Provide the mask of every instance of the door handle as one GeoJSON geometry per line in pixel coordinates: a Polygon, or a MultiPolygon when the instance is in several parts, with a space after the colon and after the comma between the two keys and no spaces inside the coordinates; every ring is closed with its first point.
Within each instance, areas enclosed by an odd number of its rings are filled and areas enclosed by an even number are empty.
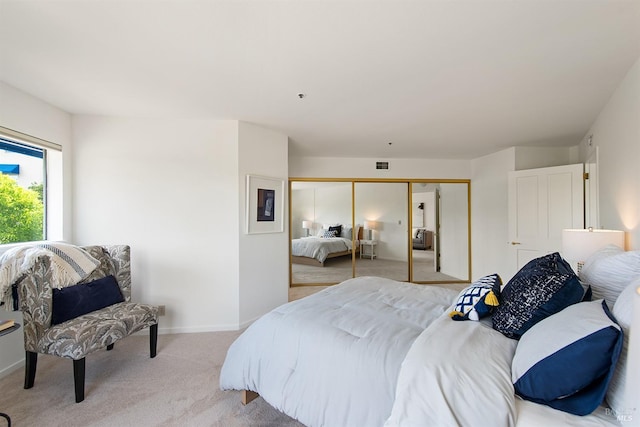
{"type": "Polygon", "coordinates": [[[519,242],[515,242],[513,241],[509,243],[512,245],[518,245],[522,244],[519,242]]]}

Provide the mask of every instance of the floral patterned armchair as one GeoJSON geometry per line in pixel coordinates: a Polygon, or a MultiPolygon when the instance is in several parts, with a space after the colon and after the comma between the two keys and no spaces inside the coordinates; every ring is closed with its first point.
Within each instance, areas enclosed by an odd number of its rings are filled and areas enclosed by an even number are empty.
{"type": "Polygon", "coordinates": [[[150,327],[150,358],[156,357],[157,342],[158,310],[156,306],[130,302],[131,293],[130,247],[125,245],[87,246],[82,248],[99,262],[98,267],[80,283],[88,283],[110,275],[114,276],[122,294],[123,301],[57,324],[52,325],[53,286],[49,259],[45,257],[38,258],[33,269],[16,284],[24,325],[24,343],[26,354],[25,377],[24,389],[32,388],[34,384],[38,353],[47,354],[73,359],[73,366],[76,402],[81,402],[84,398],[85,357],[94,352],[104,349],[111,350],[116,342],[146,327],[150,327]]]}

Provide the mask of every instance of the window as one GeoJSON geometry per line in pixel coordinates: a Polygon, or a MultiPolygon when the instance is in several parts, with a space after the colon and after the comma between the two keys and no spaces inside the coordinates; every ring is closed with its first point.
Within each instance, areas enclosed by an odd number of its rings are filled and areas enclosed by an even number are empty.
{"type": "MultiPolygon", "coordinates": [[[[60,218],[60,215],[49,215],[49,202],[48,167],[50,163],[49,154],[53,153],[57,163],[61,164],[60,146],[26,135],[0,127],[0,244],[5,244],[44,240],[50,237],[48,231],[51,218],[60,218]]],[[[61,194],[60,190],[55,190],[58,184],[54,186],[53,194],[61,194]]],[[[53,229],[61,230],[61,224],[55,224],[53,229]]],[[[53,206],[61,206],[61,201],[56,201],[53,206]]],[[[62,168],[53,167],[54,170],[62,168]]]]}

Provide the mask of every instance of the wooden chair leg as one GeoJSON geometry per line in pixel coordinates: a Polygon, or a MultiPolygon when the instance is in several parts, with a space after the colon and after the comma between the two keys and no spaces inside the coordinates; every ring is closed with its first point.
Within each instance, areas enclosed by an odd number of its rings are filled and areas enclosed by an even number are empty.
{"type": "Polygon", "coordinates": [[[157,340],[158,328],[158,324],[155,324],[150,326],[150,358],[155,358],[157,353],[157,340]]]}
{"type": "Polygon", "coordinates": [[[111,351],[114,347],[114,344],[111,344],[107,346],[106,349],[107,351],[111,351]]]}
{"type": "Polygon", "coordinates": [[[24,389],[28,389],[32,388],[34,384],[37,364],[37,353],[28,351],[25,351],[25,374],[24,389]]]}
{"type": "Polygon", "coordinates": [[[81,403],[84,399],[84,393],[85,371],[85,358],[77,360],[73,360],[74,382],[75,387],[75,391],[76,403],[81,403]]]}

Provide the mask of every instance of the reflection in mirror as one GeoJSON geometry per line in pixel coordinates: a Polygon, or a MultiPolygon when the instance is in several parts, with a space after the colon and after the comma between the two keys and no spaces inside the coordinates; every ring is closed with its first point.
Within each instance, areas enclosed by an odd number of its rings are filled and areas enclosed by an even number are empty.
{"type": "Polygon", "coordinates": [[[439,183],[413,182],[411,186],[412,200],[411,208],[412,212],[412,281],[420,283],[433,282],[466,281],[470,280],[469,263],[469,222],[468,183],[464,182],[457,183],[439,183]]]}
{"type": "Polygon", "coordinates": [[[352,209],[352,182],[307,182],[293,181],[291,185],[291,251],[292,257],[291,284],[321,284],[338,283],[353,277],[352,259],[353,235],[358,232],[351,227],[352,209]]]}
{"type": "Polygon", "coordinates": [[[291,285],[334,284],[358,276],[374,276],[421,283],[465,282],[470,280],[470,260],[469,181],[396,180],[369,182],[362,180],[302,180],[290,180],[291,285]]]}
{"type": "Polygon", "coordinates": [[[386,182],[356,182],[355,187],[355,218],[357,224],[362,224],[364,229],[363,238],[360,242],[360,250],[355,269],[356,277],[363,276],[370,276],[383,277],[399,281],[408,281],[409,277],[407,242],[408,236],[408,183],[386,182]]]}

